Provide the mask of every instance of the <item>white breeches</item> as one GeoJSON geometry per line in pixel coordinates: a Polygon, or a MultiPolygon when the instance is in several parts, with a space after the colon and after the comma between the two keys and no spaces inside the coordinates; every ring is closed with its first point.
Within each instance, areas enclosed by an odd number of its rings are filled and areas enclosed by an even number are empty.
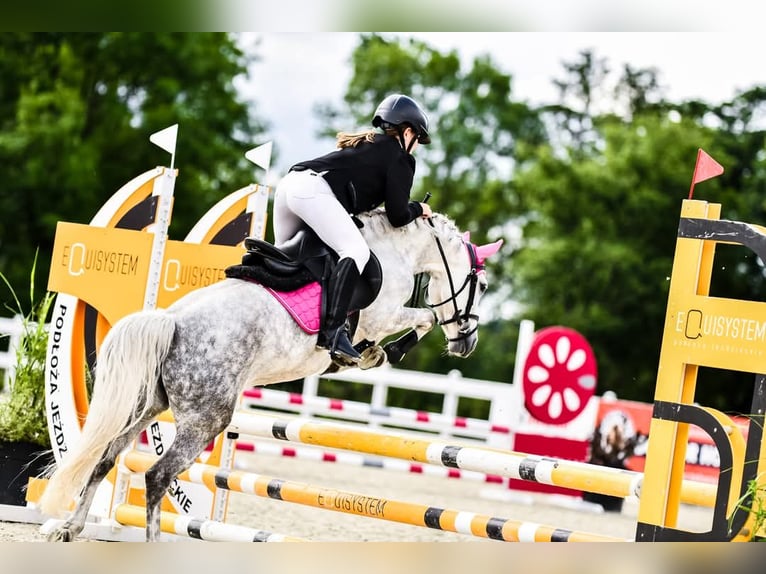
{"type": "Polygon", "coordinates": [[[365,240],[348,213],[337,199],[328,184],[321,175],[311,170],[288,172],[279,182],[275,191],[273,213],[273,226],[276,246],[280,246],[293,236],[304,223],[312,228],[322,241],[337,253],[339,259],[352,258],[361,274],[370,257],[370,251],[365,240]]]}

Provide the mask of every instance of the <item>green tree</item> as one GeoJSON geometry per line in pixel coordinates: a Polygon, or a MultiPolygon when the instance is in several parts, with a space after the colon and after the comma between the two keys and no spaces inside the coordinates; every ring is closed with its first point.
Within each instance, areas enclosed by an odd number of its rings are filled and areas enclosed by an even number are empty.
{"type": "Polygon", "coordinates": [[[524,245],[508,262],[514,297],[523,305],[522,315],[540,325],[562,324],[579,331],[590,341],[599,363],[599,390],[613,389],[623,398],[652,399],[664,319],[680,204],[688,185],[688,172],[682,168],[695,158],[697,144],[703,147],[712,137],[705,129],[652,116],[634,118],[629,128],[615,121],[601,127],[603,151],[574,161],[570,157],[557,155],[551,148],[540,148],[537,164],[516,174],[515,184],[525,190],[525,208],[530,215],[523,229],[524,245]]]}
{"type": "Polygon", "coordinates": [[[180,239],[215,201],[252,180],[252,167],[242,156],[264,127],[236,91],[233,80],[247,73],[248,58],[231,35],[219,33],[4,33],[0,39],[0,167],[4,182],[0,189],[0,268],[17,291],[22,293],[36,248],[40,248],[38,283],[46,283],[56,223],[61,220],[86,223],[115,191],[142,171],[170,163],[166,153],[148,142],[149,134],[178,122],[179,126],[176,167],[180,170],[170,235],[180,239]]]}

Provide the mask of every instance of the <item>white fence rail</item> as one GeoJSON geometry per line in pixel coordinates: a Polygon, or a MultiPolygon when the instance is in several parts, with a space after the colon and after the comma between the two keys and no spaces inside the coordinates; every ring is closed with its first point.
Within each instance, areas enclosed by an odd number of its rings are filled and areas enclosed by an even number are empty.
{"type": "Polygon", "coordinates": [[[511,438],[509,433],[493,432],[489,429],[514,429],[519,423],[519,397],[513,384],[487,381],[464,377],[456,370],[446,375],[396,369],[386,365],[382,367],[363,371],[355,369],[324,376],[311,376],[304,378],[301,403],[289,404],[289,410],[303,416],[331,416],[344,418],[352,413],[341,410],[330,413],[325,406],[327,398],[319,393],[320,379],[325,379],[366,384],[372,386],[369,407],[365,413],[358,409],[350,418],[366,423],[371,428],[389,427],[393,426],[414,431],[423,430],[423,425],[415,423],[409,424],[401,419],[395,421],[389,416],[382,416],[382,412],[390,415],[394,410],[389,401],[389,390],[401,389],[414,393],[428,393],[442,396],[441,411],[433,411],[434,418],[444,421],[454,421],[463,418],[458,415],[461,399],[477,399],[488,403],[487,429],[478,435],[469,428],[470,424],[463,428],[450,424],[440,424],[433,419],[431,428],[444,438],[457,437],[478,439],[490,446],[508,449],[511,438]]]}

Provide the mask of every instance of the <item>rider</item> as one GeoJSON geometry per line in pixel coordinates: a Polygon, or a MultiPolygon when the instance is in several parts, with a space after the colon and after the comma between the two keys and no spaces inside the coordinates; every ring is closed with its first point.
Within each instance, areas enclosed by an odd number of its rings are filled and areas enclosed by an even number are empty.
{"type": "Polygon", "coordinates": [[[401,227],[420,217],[431,217],[431,209],[427,204],[409,200],[416,162],[412,154],[419,143],[430,144],[427,116],[417,102],[406,95],[394,94],[385,98],[378,106],[372,118],[373,127],[382,129],[382,133],[372,130],[352,134],[340,132],[337,136],[337,150],[317,158],[295,164],[277,185],[274,200],[273,224],[276,246],[286,243],[304,224],[312,228],[322,241],[337,253],[339,260],[329,279],[324,320],[316,346],[329,349],[331,357],[356,362],[361,358],[349,339],[346,321],[354,288],[370,257],[369,247],[349,214],[355,215],[384,204],[388,219],[394,227],[401,227]]]}

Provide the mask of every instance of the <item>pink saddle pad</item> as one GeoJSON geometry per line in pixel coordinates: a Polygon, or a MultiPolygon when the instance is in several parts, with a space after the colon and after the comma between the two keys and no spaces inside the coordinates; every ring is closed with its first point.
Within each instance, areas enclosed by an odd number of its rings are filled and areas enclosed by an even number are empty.
{"type": "Polygon", "coordinates": [[[287,292],[276,291],[270,288],[266,288],[285,308],[290,314],[299,326],[308,334],[315,334],[319,332],[320,326],[321,298],[321,287],[318,282],[314,282],[296,290],[287,292]]]}

